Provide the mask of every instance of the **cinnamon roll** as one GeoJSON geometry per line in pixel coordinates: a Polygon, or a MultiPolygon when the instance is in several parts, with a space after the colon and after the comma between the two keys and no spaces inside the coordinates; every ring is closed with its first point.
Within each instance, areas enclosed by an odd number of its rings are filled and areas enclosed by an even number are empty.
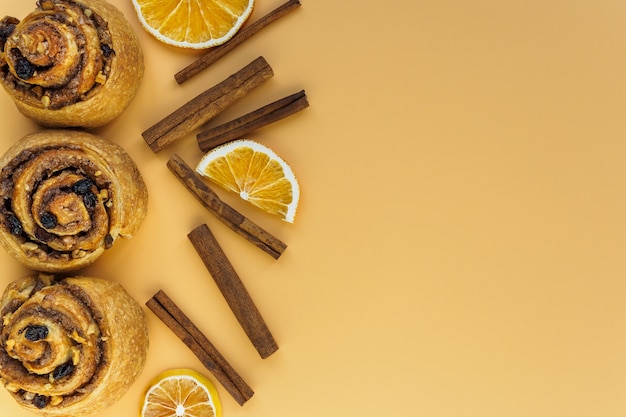
{"type": "Polygon", "coordinates": [[[15,143],[0,159],[0,244],[22,264],[33,270],[48,272],[65,272],[75,270],[92,263],[120,237],[129,239],[137,232],[146,214],[148,193],[145,184],[133,160],[119,145],[87,132],[55,129],[30,134],[15,143]]]}
{"type": "Polygon", "coordinates": [[[20,405],[43,416],[85,416],[102,410],[121,398],[143,370],[148,347],[147,329],[143,310],[121,285],[111,281],[88,277],[75,277],[58,280],[52,275],[38,274],[17,280],[7,286],[0,301],[0,381],[20,405]]]}
{"type": "Polygon", "coordinates": [[[45,126],[54,127],[81,127],[90,128],[104,125],[119,115],[135,96],[143,76],[144,68],[143,55],[137,37],[125,17],[116,7],[104,0],[39,0],[37,8],[22,20],[7,16],[0,21],[0,82],[12,98],[20,112],[45,126]]]}

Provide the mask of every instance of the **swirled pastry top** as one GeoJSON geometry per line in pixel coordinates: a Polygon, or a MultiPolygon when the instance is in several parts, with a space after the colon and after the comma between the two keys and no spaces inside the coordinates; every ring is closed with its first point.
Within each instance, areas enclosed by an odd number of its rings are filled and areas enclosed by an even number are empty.
{"type": "Polygon", "coordinates": [[[52,272],[58,272],[74,270],[92,263],[120,237],[129,238],[136,233],[146,214],[147,206],[147,191],[141,175],[132,159],[120,146],[92,134],[77,131],[49,130],[29,135],[17,142],[0,159],[0,243],[23,264],[34,270],[52,272]]]}
{"type": "Polygon", "coordinates": [[[144,314],[137,302],[118,284],[107,280],[87,277],[75,277],[57,281],[53,276],[40,274],[23,278],[13,282],[6,288],[0,300],[0,378],[10,393],[22,406],[46,416],[81,416],[97,412],[119,399],[143,369],[148,343],[144,314]]]}
{"type": "Polygon", "coordinates": [[[141,50],[134,33],[120,11],[104,0],[44,0],[37,3],[38,7],[22,20],[12,17],[4,17],[0,23],[0,80],[15,102],[21,112],[45,125],[61,127],[66,126],[94,127],[105,123],[118,115],[135,95],[143,74],[143,60],[141,50]],[[73,109],[71,114],[64,109],[73,109]]]}

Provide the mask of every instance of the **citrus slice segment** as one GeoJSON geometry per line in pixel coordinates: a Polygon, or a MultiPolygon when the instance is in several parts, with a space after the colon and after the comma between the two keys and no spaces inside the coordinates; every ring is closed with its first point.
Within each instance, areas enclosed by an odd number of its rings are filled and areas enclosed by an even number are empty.
{"type": "Polygon", "coordinates": [[[198,173],[226,189],[235,192],[243,199],[267,212],[278,216],[285,221],[293,223],[298,205],[300,193],[298,182],[290,166],[271,149],[255,141],[247,139],[240,139],[217,147],[207,152],[200,161],[196,169],[198,173]]]}
{"type": "Polygon", "coordinates": [[[238,31],[251,14],[254,4],[254,0],[132,0],[136,12],[140,22],[147,32],[166,44],[178,47],[196,49],[205,49],[225,43],[238,31]]]}
{"type": "Polygon", "coordinates": [[[156,378],[146,392],[141,413],[141,417],[221,417],[221,406],[216,388],[208,378],[198,372],[188,369],[173,369],[163,373],[156,378]]]}

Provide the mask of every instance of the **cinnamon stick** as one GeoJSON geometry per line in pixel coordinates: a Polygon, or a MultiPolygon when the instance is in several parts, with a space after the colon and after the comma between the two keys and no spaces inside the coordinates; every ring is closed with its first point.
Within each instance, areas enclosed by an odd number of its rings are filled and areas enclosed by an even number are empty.
{"type": "Polygon", "coordinates": [[[160,151],[175,141],[184,137],[220,113],[227,107],[273,76],[273,70],[263,57],[259,57],[218,84],[200,94],[142,133],[143,138],[155,153],[160,151]]]}
{"type": "Polygon", "coordinates": [[[224,387],[241,406],[254,395],[253,391],[216,348],[185,314],[178,307],[170,297],[160,289],[153,297],[146,302],[147,307],[181,340],[224,387]]]}
{"type": "Polygon", "coordinates": [[[188,237],[201,258],[246,334],[262,358],[266,358],[276,351],[278,347],[273,337],[241,280],[230,262],[207,225],[203,224],[189,233],[188,237]]]}
{"type": "Polygon", "coordinates": [[[289,116],[308,107],[309,105],[304,89],[298,92],[271,103],[240,117],[223,124],[201,132],[197,136],[198,144],[201,150],[206,152],[215,147],[241,137],[246,134],[260,128],[289,116]]]}
{"type": "Polygon", "coordinates": [[[250,25],[243,28],[227,42],[219,46],[210,49],[210,51],[174,75],[174,77],[179,85],[198,73],[207,68],[225,55],[250,38],[261,30],[289,12],[300,6],[300,0],[290,0],[280,6],[250,25]]]}
{"type": "Polygon", "coordinates": [[[197,199],[214,215],[233,230],[274,258],[278,259],[287,247],[287,245],[224,202],[219,197],[208,185],[205,180],[183,161],[181,157],[175,154],[168,161],[167,166],[197,199]]]}

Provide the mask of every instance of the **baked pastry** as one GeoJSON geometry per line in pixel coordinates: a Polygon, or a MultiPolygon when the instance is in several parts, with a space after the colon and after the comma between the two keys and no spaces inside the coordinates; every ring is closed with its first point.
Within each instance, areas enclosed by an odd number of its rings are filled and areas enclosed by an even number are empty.
{"type": "Polygon", "coordinates": [[[146,215],[148,194],[145,184],[133,160],[119,145],[87,132],[58,129],[52,129],[30,134],[15,143],[0,159],[0,244],[22,264],[33,270],[58,273],[76,270],[92,263],[120,237],[129,239],[137,232],[146,215]]]}
{"type": "Polygon", "coordinates": [[[121,285],[112,281],[88,277],[75,277],[57,280],[52,275],[40,274],[19,279],[9,284],[0,301],[0,377],[5,387],[22,406],[43,416],[85,416],[102,410],[121,398],[143,370],[148,347],[148,334],[143,310],[121,285]]]}
{"type": "Polygon", "coordinates": [[[37,2],[37,8],[21,21],[13,17],[4,17],[0,23],[0,82],[12,98],[20,112],[45,126],[54,127],[81,127],[90,128],[103,125],[115,118],[124,110],[136,94],[144,73],[143,55],[136,35],[120,10],[105,0],[42,0],[37,2]]]}

